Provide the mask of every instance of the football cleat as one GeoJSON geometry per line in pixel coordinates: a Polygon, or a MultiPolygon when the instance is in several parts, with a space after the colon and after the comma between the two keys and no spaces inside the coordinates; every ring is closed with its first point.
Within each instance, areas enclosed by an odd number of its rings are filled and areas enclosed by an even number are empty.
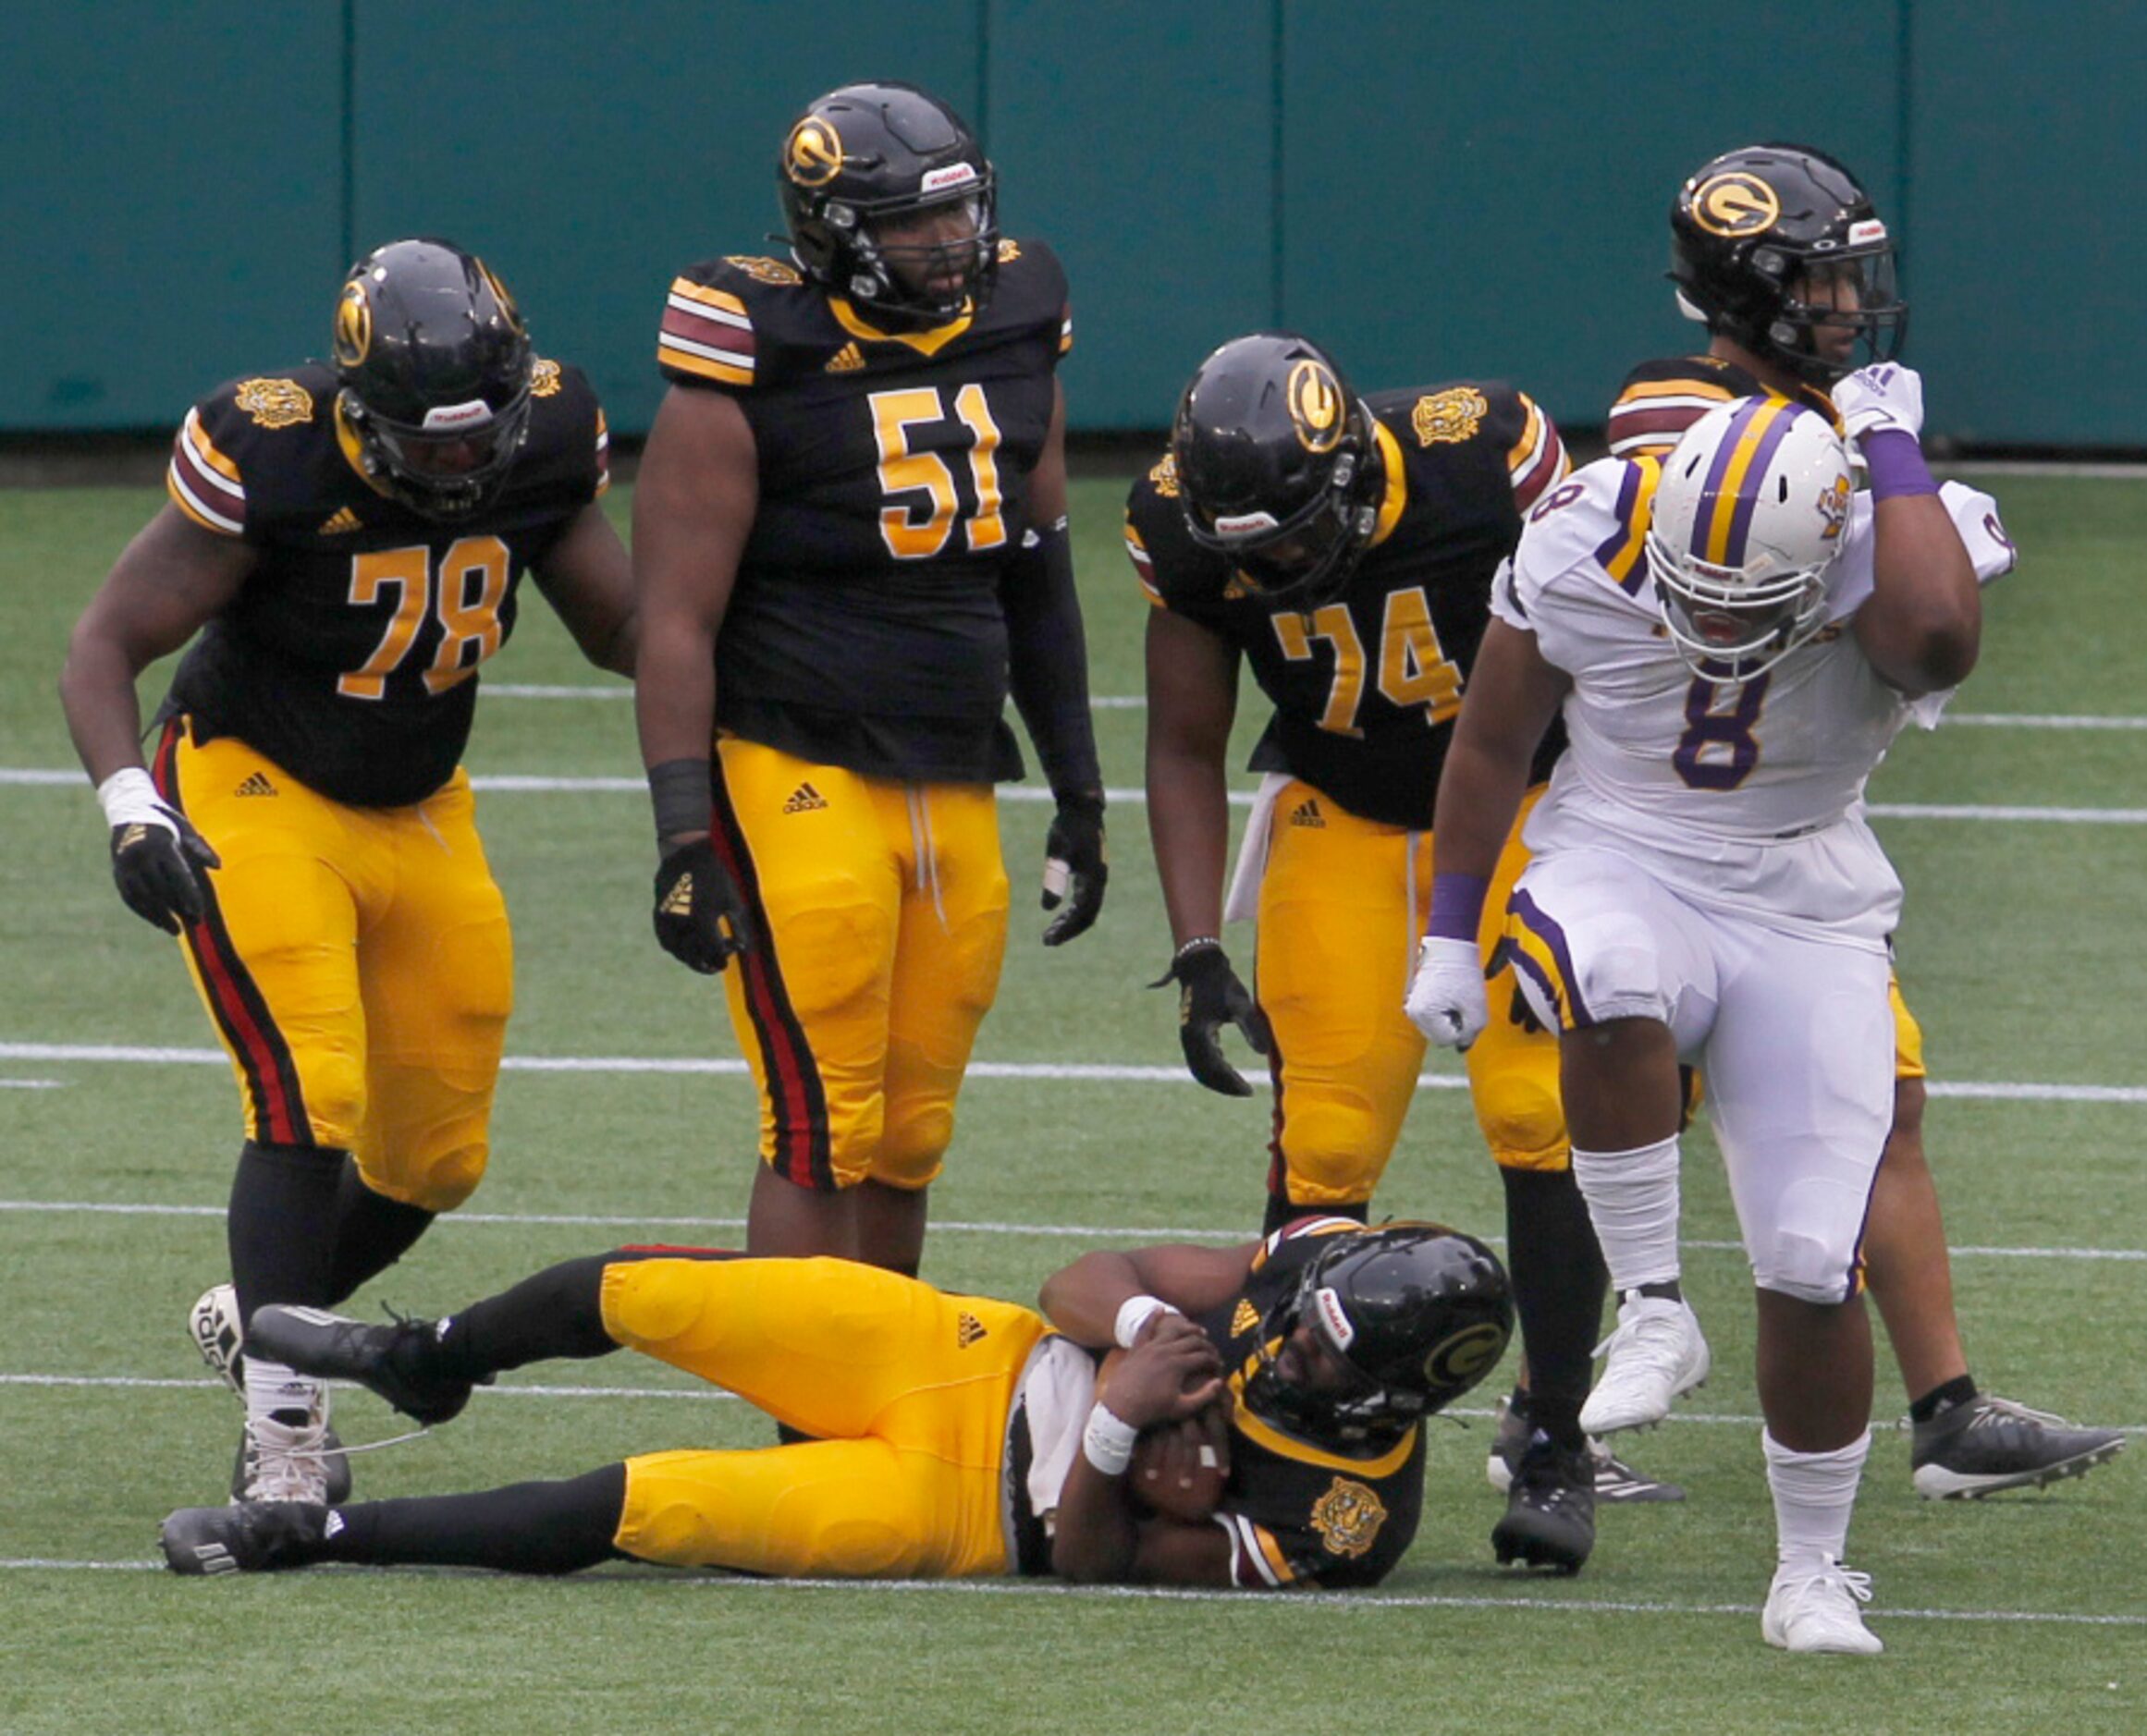
{"type": "MultiPolygon", "coordinates": [[[[1595,1477],[1593,1496],[1597,1504],[1685,1501],[1687,1494],[1683,1486],[1657,1481],[1615,1456],[1605,1442],[1590,1436],[1587,1445],[1595,1477]]],[[[1530,1425],[1503,1396],[1497,1405],[1493,1443],[1486,1463],[1487,1481],[1503,1496],[1510,1491],[1517,1464],[1530,1435],[1530,1425]]]]}
{"type": "Polygon", "coordinates": [[[428,1368],[435,1323],[400,1318],[388,1325],[374,1326],[303,1306],[270,1305],[256,1311],[251,1325],[251,1340],[262,1352],[306,1374],[355,1380],[425,1426],[446,1422],[461,1412],[475,1383],[468,1379],[442,1376],[428,1368]]]}
{"type": "Polygon", "coordinates": [[[1580,1424],[1589,1435],[1597,1436],[1661,1423],[1675,1398],[1705,1383],[1711,1363],[1709,1350],[1694,1313],[1685,1301],[1646,1296],[1630,1291],[1619,1307],[1617,1327],[1597,1351],[1607,1355],[1604,1371],[1581,1409],[1580,1424]]]}
{"type": "Polygon", "coordinates": [[[1498,1564],[1547,1568],[1564,1576],[1577,1573],[1591,1553],[1594,1541],[1595,1472],[1587,1448],[1561,1448],[1545,1431],[1535,1430],[1520,1457],[1509,1487],[1507,1511],[1492,1530],[1491,1541],[1498,1564]]]}
{"type": "Polygon", "coordinates": [[[2076,1428],[2060,1417],[1993,1396],[1980,1395],[1912,1427],[1912,1485],[1928,1499],[1977,1499],[2000,1490],[2044,1485],[2081,1474],[2115,1457],[2127,1443],[2120,1430],[2076,1428]]]}
{"type": "MultiPolygon", "coordinates": [[[[189,1314],[189,1334],[207,1366],[243,1400],[245,1395],[243,1334],[233,1286],[223,1282],[203,1292],[189,1314]]],[[[326,1427],[328,1402],[325,1388],[321,1388],[311,1412],[311,1421],[325,1427],[321,1452],[325,1463],[325,1500],[335,1504],[349,1499],[352,1489],[352,1475],[343,1443],[331,1427],[326,1427]]],[[[252,1430],[243,1427],[230,1483],[233,1502],[264,1498],[252,1492],[261,1474],[252,1430]]]]}
{"type": "Polygon", "coordinates": [[[347,1497],[351,1477],[340,1445],[331,1449],[329,1430],[317,1419],[288,1424],[271,1417],[249,1417],[242,1432],[232,1487],[233,1503],[295,1502],[325,1503],[347,1497]],[[341,1497],[331,1493],[335,1470],[340,1472],[341,1497]]]}
{"type": "Polygon", "coordinates": [[[1822,1558],[1819,1568],[1779,1566],[1762,1612],[1762,1634],[1767,1644],[1794,1653],[1873,1655],[1883,1652],[1883,1642],[1865,1627],[1859,1605],[1871,1600],[1871,1576],[1846,1569],[1830,1558],[1822,1558]]]}
{"type": "Polygon", "coordinates": [[[312,1502],[252,1502],[229,1507],[181,1509],[167,1516],[160,1529],[159,1542],[167,1566],[174,1572],[193,1577],[283,1570],[309,1565],[337,1521],[325,1506],[312,1502]]]}

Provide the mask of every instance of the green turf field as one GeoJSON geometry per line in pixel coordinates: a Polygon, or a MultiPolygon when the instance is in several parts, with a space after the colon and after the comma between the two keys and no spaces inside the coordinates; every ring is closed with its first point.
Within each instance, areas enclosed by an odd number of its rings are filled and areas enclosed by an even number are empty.
{"type": "MultiPolygon", "coordinates": [[[[1716,1349],[1715,1379],[1629,1456],[1692,1490],[1685,1507],[1606,1509],[1595,1558],[1577,1580],[1526,1582],[1493,1569],[1486,1538],[1501,1505],[1482,1478],[1490,1389],[1435,1429],[1427,1515],[1410,1561],[1377,1594],[1295,1601],[1074,1591],[1011,1582],[918,1587],[801,1587],[621,1570],[559,1583],[349,1569],[239,1582],[181,1582],[153,1567],[155,1523],[172,1507],[222,1498],[239,1414],[185,1340],[185,1309],[223,1269],[221,1207],[239,1136],[233,1088],[171,946],[121,909],[107,880],[104,826],[82,780],[25,777],[73,766],[53,689],[67,626],[155,499],[150,491],[0,492],[0,1732],[865,1730],[1136,1732],[1192,1729],[1617,1731],[2147,1728],[2147,1445],[2055,1491],[1937,1507],[1911,1495],[1901,1389],[1882,1343],[1879,1424],[1850,1559],[1875,1576],[1883,1659],[1788,1659],[1758,1637],[1773,1535],[1758,1448],[1748,1290],[1711,1144],[1696,1136],[1687,1179],[1687,1279],[1716,1349]]],[[[2147,482],[1996,479],[2024,568],[1992,594],[1983,666],[1957,703],[1964,721],[1901,743],[1873,791],[1910,894],[1900,963],[1942,1089],[1929,1115],[1972,1362],[1988,1388],[2088,1421],[2147,1424],[2147,735],[2134,636],[2147,482]]],[[[583,698],[486,697],[471,756],[476,775],[620,778],[621,791],[483,794],[485,835],[516,920],[519,1001],[485,1187],[355,1304],[438,1313],[552,1260],[631,1240],[722,1241],[737,1225],[750,1175],[753,1105],[737,1071],[628,1071],[628,1061],[735,1059],[718,991],[656,951],[645,911],[653,852],[623,684],[585,667],[534,594],[487,683],[606,689],[583,698]]],[[[1173,997],[1144,991],[1169,951],[1138,801],[1142,711],[1099,708],[1116,878],[1098,932],[1046,954],[1032,889],[1049,807],[1014,798],[1002,810],[1018,911],[1000,1005],[985,1029],[926,1255],[930,1278],[1027,1300],[1049,1269],[1094,1244],[1247,1230],[1260,1209],[1266,1098],[1227,1103],[1177,1075],[1173,997]],[[1154,1073],[1043,1077],[1069,1061],[1154,1073]]],[[[357,1461],[362,1494],[423,1493],[576,1472],[639,1449],[769,1438],[746,1407],[624,1357],[513,1375],[435,1436],[357,1461]]],[[[1446,1058],[1439,1057],[1381,1195],[1387,1209],[1496,1229],[1500,1194],[1446,1058]]],[[[1098,696],[1136,696],[1143,605],[1117,544],[1118,483],[1078,483],[1074,512],[1098,696]]],[[[396,1433],[386,1406],[352,1391],[337,1407],[348,1439],[396,1433]]]]}

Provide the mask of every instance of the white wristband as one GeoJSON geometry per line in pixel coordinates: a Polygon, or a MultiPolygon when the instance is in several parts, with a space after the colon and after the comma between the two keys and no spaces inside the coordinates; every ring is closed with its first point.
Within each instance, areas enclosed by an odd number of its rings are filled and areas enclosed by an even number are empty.
{"type": "Polygon", "coordinates": [[[1121,1349],[1132,1349],[1142,1327],[1158,1314],[1181,1312],[1151,1294],[1135,1294],[1122,1303],[1115,1316],[1113,1340],[1121,1349]]]}
{"type": "Polygon", "coordinates": [[[117,827],[138,824],[159,825],[176,833],[166,805],[158,794],[148,772],[140,766],[128,766],[115,773],[96,788],[96,795],[109,825],[117,827]]]}
{"type": "Polygon", "coordinates": [[[1124,1422],[1099,1401],[1092,1407],[1083,1435],[1083,1454],[1094,1468],[1108,1477],[1123,1476],[1129,1466],[1139,1431],[1124,1422]]]}

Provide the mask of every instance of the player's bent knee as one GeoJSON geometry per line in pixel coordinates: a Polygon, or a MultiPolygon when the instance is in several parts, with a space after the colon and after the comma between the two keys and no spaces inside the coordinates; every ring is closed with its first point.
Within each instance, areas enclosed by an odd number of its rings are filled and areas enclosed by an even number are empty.
{"type": "Polygon", "coordinates": [[[1556,1172],[1569,1168],[1570,1151],[1561,1099],[1555,1090],[1547,1090],[1534,1081],[1486,1081],[1474,1094],[1479,1127],[1497,1164],[1503,1168],[1556,1172]]]}
{"type": "Polygon", "coordinates": [[[1313,1111],[1290,1111],[1282,1138],[1282,1152],[1291,1199],[1299,1204],[1319,1205],[1359,1203],[1370,1199],[1391,1154],[1392,1138],[1371,1114],[1338,1106],[1322,1106],[1313,1111]]]}

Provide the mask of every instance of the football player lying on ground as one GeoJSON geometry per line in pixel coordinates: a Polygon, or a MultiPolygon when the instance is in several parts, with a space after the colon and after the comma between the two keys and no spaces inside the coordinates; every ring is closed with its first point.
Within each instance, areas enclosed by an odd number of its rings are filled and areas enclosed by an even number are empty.
{"type": "Polygon", "coordinates": [[[313,1375],[356,1379],[423,1424],[448,1421],[494,1374],[549,1357],[595,1357],[629,1346],[729,1388],[813,1439],[761,1450],[681,1450],[635,1457],[566,1481],[525,1483],[482,1493],[342,1505],[251,1502],[173,1512],[161,1530],[166,1561],[185,1575],[270,1571],[329,1561],[474,1566],[557,1574],[619,1559],[786,1576],[878,1578],[1056,1573],[1070,1579],[1257,1588],[1370,1585],[1392,1569],[1415,1537],[1426,1460],[1421,1419],[1473,1388],[1500,1361],[1513,1325],[1505,1272],[1483,1243],[1442,1226],[1315,1217],[1229,1250],[1176,1245],[1086,1255],[1046,1281],[1039,1313],[845,1261],[632,1249],[560,1264],[446,1319],[369,1326],[303,1307],[264,1307],[250,1323],[250,1342],[313,1375]]]}

